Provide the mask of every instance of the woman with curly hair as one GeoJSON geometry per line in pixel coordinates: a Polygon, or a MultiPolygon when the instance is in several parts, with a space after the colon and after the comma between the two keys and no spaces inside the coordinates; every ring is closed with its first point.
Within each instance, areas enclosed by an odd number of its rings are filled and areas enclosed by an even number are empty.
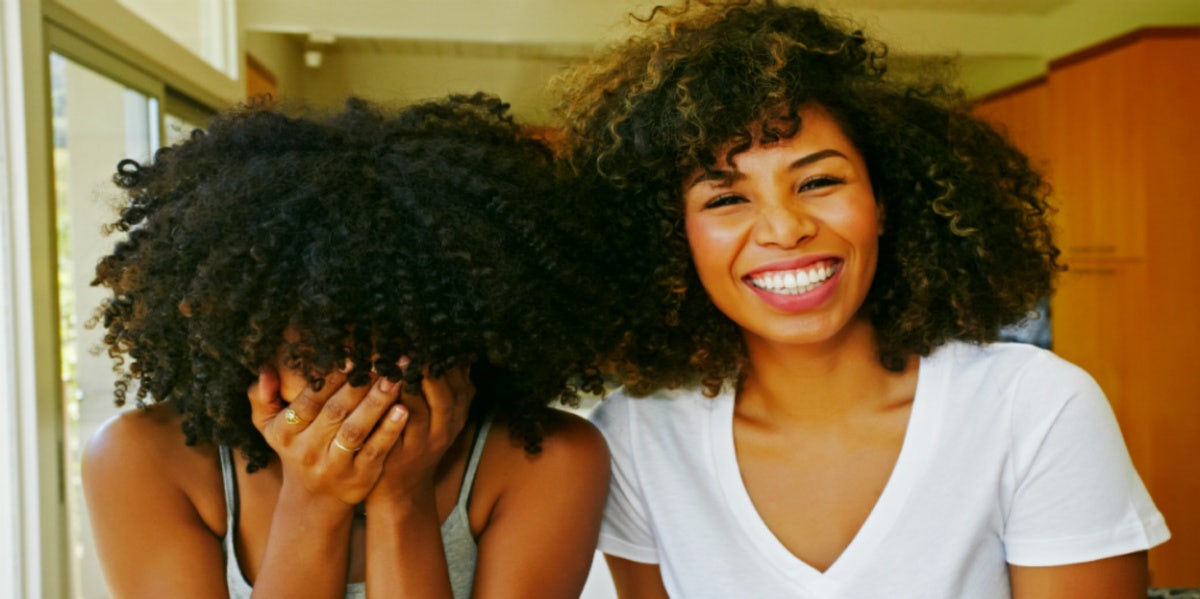
{"type": "Polygon", "coordinates": [[[250,107],[221,116],[206,131],[140,165],[126,160],[115,177],[128,196],[113,228],[126,236],[99,264],[95,281],[113,292],[97,313],[119,374],[118,405],[132,394],[141,409],[117,416],[90,441],[83,463],[85,491],[103,567],[114,597],[150,597],[577,597],[585,580],[594,549],[609,471],[604,439],[587,421],[546,406],[599,387],[588,340],[601,340],[603,319],[583,318],[583,307],[599,295],[584,252],[594,244],[587,229],[574,229],[549,149],[523,134],[497,99],[480,95],[419,104],[392,115],[353,99],[339,115],[300,119],[250,107]]]}
{"type": "Polygon", "coordinates": [[[622,597],[1145,597],[1147,549],[1169,537],[1163,522],[1134,471],[1109,405],[1089,375],[1040,348],[993,342],[1001,326],[1021,319],[1050,289],[1059,265],[1047,218],[1046,187],[1027,159],[989,127],[972,117],[952,90],[899,83],[884,76],[885,48],[827,14],[766,0],[656,7],[645,34],[616,46],[563,78],[566,157],[624,270],[609,277],[625,304],[628,327],[611,363],[626,385],[593,415],[613,454],[612,480],[600,540],[622,597]]]}

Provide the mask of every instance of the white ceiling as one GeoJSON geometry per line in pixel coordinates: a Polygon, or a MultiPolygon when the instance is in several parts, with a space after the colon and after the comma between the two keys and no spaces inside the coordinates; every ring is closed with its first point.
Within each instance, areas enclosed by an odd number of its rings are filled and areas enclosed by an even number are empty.
{"type": "MultiPolygon", "coordinates": [[[[645,17],[656,3],[676,4],[683,0],[339,0],[238,0],[240,24],[248,30],[292,35],[303,45],[310,35],[332,36],[336,42],[321,49],[336,52],[561,60],[584,56],[597,46],[629,35],[633,14],[645,17]]],[[[925,57],[952,57],[961,68],[965,86],[972,92],[984,92],[1043,73],[1047,61],[1140,27],[1176,24],[1200,24],[1200,0],[795,0],[813,2],[858,24],[871,36],[887,42],[893,56],[921,60],[925,57]],[[987,75],[977,81],[975,73],[987,75]]]]}
{"type": "MultiPolygon", "coordinates": [[[[239,17],[248,30],[279,33],[331,35],[338,39],[353,38],[553,45],[590,47],[621,35],[628,25],[630,13],[645,15],[657,2],[650,0],[340,0],[242,0],[239,17]]],[[[1079,0],[815,0],[818,5],[887,30],[895,23],[902,29],[910,28],[903,23],[939,14],[966,22],[1013,21],[1015,27],[1079,0]]],[[[957,50],[973,53],[985,50],[966,47],[957,50]]],[[[967,41],[978,36],[968,34],[962,37],[967,41]]]]}
{"type": "Polygon", "coordinates": [[[995,14],[1015,14],[1044,15],[1064,5],[1068,4],[1073,0],[839,0],[828,0],[819,4],[829,6],[836,6],[848,9],[883,10],[888,11],[928,11],[962,13],[995,14]]]}
{"type": "MultiPolygon", "coordinates": [[[[587,57],[598,46],[627,37],[635,29],[630,14],[646,17],[656,3],[678,4],[686,0],[339,0],[237,0],[239,22],[246,30],[282,34],[294,39],[284,46],[303,50],[314,33],[337,41],[319,46],[324,52],[361,56],[343,60],[341,64],[371,64],[424,57],[482,59],[461,61],[466,64],[493,62],[541,73],[540,61],[548,68],[587,57]]],[[[939,71],[955,78],[970,96],[983,95],[1045,74],[1048,62],[1100,42],[1146,26],[1200,24],[1200,0],[780,0],[786,2],[810,2],[848,19],[872,37],[887,42],[890,52],[889,68],[894,73],[939,71]]],[[[518,86],[504,96],[517,97],[524,88],[518,86]]],[[[381,98],[400,93],[390,89],[381,98]]],[[[533,88],[543,82],[521,84],[533,88]]]]}

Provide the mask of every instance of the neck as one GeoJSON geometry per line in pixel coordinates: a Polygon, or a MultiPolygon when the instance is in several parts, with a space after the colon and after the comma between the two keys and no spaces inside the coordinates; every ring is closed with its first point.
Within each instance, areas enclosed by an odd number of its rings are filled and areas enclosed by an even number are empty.
{"type": "Polygon", "coordinates": [[[775,343],[759,338],[746,338],[749,363],[738,399],[739,413],[744,417],[769,421],[815,421],[839,419],[863,410],[889,409],[899,403],[911,401],[916,385],[917,360],[913,358],[902,372],[888,371],[880,362],[874,328],[867,320],[859,318],[853,321],[834,338],[815,344],[794,345],[775,343]]]}

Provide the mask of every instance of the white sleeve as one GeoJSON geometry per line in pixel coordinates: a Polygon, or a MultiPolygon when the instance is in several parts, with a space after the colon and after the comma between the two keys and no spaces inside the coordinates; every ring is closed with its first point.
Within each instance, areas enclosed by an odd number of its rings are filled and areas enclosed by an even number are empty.
{"type": "Polygon", "coordinates": [[[1147,549],[1168,540],[1170,534],[1133,466],[1109,403],[1095,381],[1085,371],[1046,352],[1022,371],[1014,383],[1012,463],[1016,486],[1005,525],[1004,539],[1007,562],[1022,566],[1050,566],[1090,561],[1147,549]]]}
{"type": "Polygon", "coordinates": [[[635,457],[636,450],[634,436],[636,424],[630,398],[618,394],[602,402],[589,417],[603,434],[608,444],[611,457],[611,475],[609,491],[601,527],[598,548],[603,553],[642,563],[658,563],[656,543],[648,519],[635,457]]]}

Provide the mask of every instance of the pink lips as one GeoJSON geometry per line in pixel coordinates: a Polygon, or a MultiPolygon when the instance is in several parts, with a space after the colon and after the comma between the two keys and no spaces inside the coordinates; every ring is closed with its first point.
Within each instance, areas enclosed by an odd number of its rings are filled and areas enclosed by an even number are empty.
{"type": "Polygon", "coordinates": [[[834,256],[810,256],[797,259],[772,263],[754,270],[743,277],[743,283],[768,304],[782,312],[795,313],[811,310],[823,304],[832,294],[840,281],[842,270],[842,261],[834,256]],[[767,272],[802,269],[822,261],[834,260],[836,272],[827,280],[814,289],[804,293],[795,295],[780,294],[755,286],[751,281],[752,276],[767,272]]]}

